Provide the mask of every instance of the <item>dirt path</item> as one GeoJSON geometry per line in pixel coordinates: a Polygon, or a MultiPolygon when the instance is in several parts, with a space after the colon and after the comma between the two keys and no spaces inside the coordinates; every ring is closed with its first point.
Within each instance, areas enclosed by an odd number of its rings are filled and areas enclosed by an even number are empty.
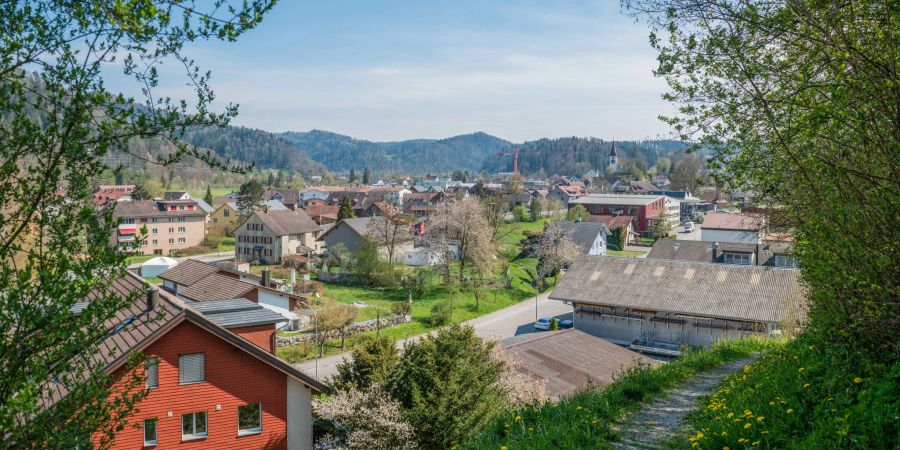
{"type": "Polygon", "coordinates": [[[621,429],[622,440],[614,445],[620,449],[660,449],[664,448],[661,444],[672,437],[682,428],[685,415],[694,409],[700,397],[710,394],[726,375],[738,371],[744,366],[754,361],[758,356],[754,356],[727,364],[712,370],[699,374],[678,388],[669,392],[664,396],[648,404],[642,405],[640,409],[630,414],[621,429]]]}

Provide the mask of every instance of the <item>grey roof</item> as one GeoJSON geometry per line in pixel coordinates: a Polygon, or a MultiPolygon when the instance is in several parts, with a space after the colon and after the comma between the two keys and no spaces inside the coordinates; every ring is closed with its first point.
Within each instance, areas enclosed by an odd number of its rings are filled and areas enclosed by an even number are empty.
{"type": "Polygon", "coordinates": [[[219,273],[213,273],[202,278],[179,292],[178,295],[187,299],[200,302],[205,301],[211,301],[234,298],[238,298],[256,290],[258,288],[251,284],[240,280],[232,276],[219,273]]]}
{"type": "Polygon", "coordinates": [[[213,213],[215,210],[215,208],[208,204],[205,200],[201,199],[194,199],[194,200],[197,204],[199,208],[203,210],[209,214],[213,213]]]}
{"type": "Polygon", "coordinates": [[[183,191],[168,191],[164,193],[164,200],[170,201],[179,200],[183,198],[187,193],[183,191]]]}
{"type": "Polygon", "coordinates": [[[778,322],[784,319],[798,317],[802,311],[803,294],[797,270],[752,266],[729,265],[655,259],[643,259],[596,256],[579,256],[550,296],[550,299],[615,307],[648,310],[705,317],[763,322],[778,322]]]}
{"type": "Polygon", "coordinates": [[[201,209],[189,210],[180,210],[172,211],[166,210],[157,200],[148,200],[144,201],[120,201],[116,203],[113,215],[115,218],[126,217],[139,217],[143,216],[150,217],[181,216],[204,216],[208,213],[201,209]]]}
{"type": "Polygon", "coordinates": [[[712,246],[710,242],[700,241],[659,239],[645,258],[705,262],[722,262],[724,253],[728,252],[751,253],[757,254],[754,264],[765,266],[774,263],[773,255],[791,254],[792,242],[777,242],[760,244],[730,243],[718,243],[716,260],[712,255],[712,246]]]}
{"type": "Polygon", "coordinates": [[[556,220],[555,221],[568,231],[568,236],[576,246],[580,249],[582,254],[587,254],[596,238],[604,230],[609,235],[609,230],[603,222],[579,222],[556,220]]]}
{"type": "Polygon", "coordinates": [[[287,210],[270,210],[267,212],[258,211],[254,213],[276,236],[281,236],[293,234],[310,233],[315,233],[319,231],[319,227],[306,213],[301,210],[287,210]]]}
{"type": "Polygon", "coordinates": [[[640,354],[626,349],[606,340],[575,329],[570,329],[556,332],[524,334],[505,339],[501,343],[504,349],[509,356],[520,363],[520,368],[539,379],[544,380],[549,395],[553,401],[575,394],[591,386],[601,386],[610,384],[621,371],[638,364],[647,365],[658,365],[658,362],[640,354]]]}
{"type": "MultiPolygon", "coordinates": [[[[261,203],[270,211],[281,210],[289,210],[281,201],[275,200],[267,200],[261,203]]],[[[234,202],[227,202],[227,204],[232,210],[238,211],[238,206],[236,201],[234,202]]]]}
{"type": "Polygon", "coordinates": [[[159,274],[158,277],[164,280],[168,280],[183,286],[190,286],[209,275],[219,272],[220,268],[216,266],[192,259],[188,259],[182,261],[177,265],[159,274]]]}
{"type": "Polygon", "coordinates": [[[570,201],[570,203],[579,204],[592,204],[615,205],[644,206],[654,202],[665,196],[659,195],[625,194],[589,194],[570,201]]]}
{"type": "Polygon", "coordinates": [[[190,303],[189,306],[201,312],[207,318],[218,325],[227,328],[279,323],[289,320],[281,315],[245,298],[229,299],[190,303]]]}
{"type": "MultiPolygon", "coordinates": [[[[341,226],[347,226],[357,234],[360,236],[366,236],[370,231],[369,229],[375,217],[361,217],[357,218],[344,219],[327,230],[319,236],[319,240],[323,240],[326,234],[327,234],[341,226]]],[[[397,236],[397,242],[404,242],[414,239],[414,236],[404,229],[397,236]]]]}

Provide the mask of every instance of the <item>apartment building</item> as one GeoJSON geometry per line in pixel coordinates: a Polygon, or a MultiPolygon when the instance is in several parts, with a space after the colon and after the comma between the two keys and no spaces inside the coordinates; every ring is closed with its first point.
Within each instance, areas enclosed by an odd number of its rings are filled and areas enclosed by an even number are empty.
{"type": "Polygon", "coordinates": [[[138,254],[146,254],[169,255],[174,251],[200,245],[205,238],[207,229],[207,213],[196,201],[186,194],[167,193],[165,198],[142,201],[121,201],[116,203],[113,216],[119,223],[111,238],[111,243],[123,251],[138,254]],[[138,246],[137,239],[146,227],[145,239],[138,246]]]}

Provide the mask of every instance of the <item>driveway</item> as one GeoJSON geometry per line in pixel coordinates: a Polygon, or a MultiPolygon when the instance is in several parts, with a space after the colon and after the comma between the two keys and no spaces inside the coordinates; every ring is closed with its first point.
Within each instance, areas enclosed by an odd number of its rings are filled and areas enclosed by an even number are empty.
{"type": "MultiPolygon", "coordinates": [[[[531,298],[505,308],[465,322],[463,324],[474,326],[477,335],[485,339],[497,341],[505,338],[522,334],[536,332],[533,327],[535,319],[535,299],[531,298]]],[[[337,365],[350,356],[349,352],[328,356],[317,360],[304,361],[293,366],[308,375],[320,380],[324,380],[331,377],[337,373],[337,365]]],[[[549,292],[538,296],[537,305],[537,317],[548,316],[560,319],[571,319],[572,313],[571,306],[558,301],[548,300],[549,292]]],[[[418,335],[409,338],[398,340],[397,344],[400,348],[405,342],[417,340],[426,335],[418,335]]]]}
{"type": "Polygon", "coordinates": [[[672,231],[676,236],[676,240],[691,240],[698,241],[700,240],[702,224],[696,223],[695,222],[694,231],[689,233],[684,232],[684,227],[680,225],[674,228],[672,231]]]}

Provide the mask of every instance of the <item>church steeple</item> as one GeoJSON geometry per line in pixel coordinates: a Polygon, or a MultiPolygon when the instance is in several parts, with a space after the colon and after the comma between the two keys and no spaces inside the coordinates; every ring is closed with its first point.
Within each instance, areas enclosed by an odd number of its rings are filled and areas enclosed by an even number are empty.
{"type": "Polygon", "coordinates": [[[609,166],[614,173],[617,169],[617,153],[615,143],[613,140],[611,149],[608,160],[609,166]]]}

